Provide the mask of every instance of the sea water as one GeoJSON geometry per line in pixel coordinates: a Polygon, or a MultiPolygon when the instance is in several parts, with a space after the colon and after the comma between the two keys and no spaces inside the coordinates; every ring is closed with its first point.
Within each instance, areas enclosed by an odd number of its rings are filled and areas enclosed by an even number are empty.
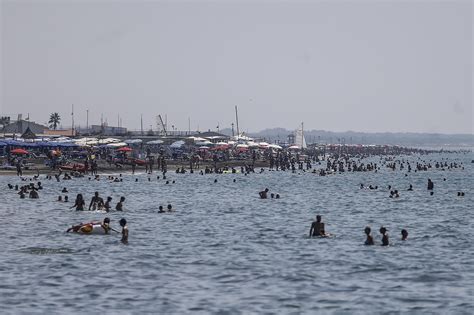
{"type": "Polygon", "coordinates": [[[0,210],[1,251],[0,260],[0,309],[3,314],[31,313],[132,314],[144,313],[167,314],[201,313],[238,314],[263,313],[340,313],[355,314],[402,312],[415,313],[474,313],[474,219],[474,155],[470,153],[403,157],[412,161],[420,159],[463,163],[464,169],[431,169],[419,172],[393,171],[382,166],[378,172],[347,172],[322,177],[308,172],[268,171],[252,174],[177,174],[169,172],[166,179],[153,175],[124,173],[122,182],[96,181],[86,178],[57,182],[39,178],[44,186],[39,199],[20,199],[16,191],[8,189],[7,184],[26,184],[16,177],[0,176],[1,197],[0,210]],[[121,243],[119,234],[89,236],[64,233],[72,224],[102,219],[110,216],[112,227],[119,230],[118,219],[127,218],[130,233],[128,246],[121,243]],[[126,196],[125,211],[107,214],[69,209],[77,193],[82,193],[88,203],[96,190],[104,197],[112,196],[114,206],[120,196],[126,196]],[[316,214],[321,214],[330,238],[308,238],[309,228],[316,214]],[[364,227],[370,225],[377,246],[364,246],[364,227]],[[281,195],[280,199],[260,200],[257,193],[265,188],[281,195]],[[391,245],[383,248],[378,228],[387,226],[391,245]],[[64,186],[68,189],[69,203],[55,201],[64,186]],[[157,213],[159,204],[165,207],[170,203],[176,211],[169,213],[157,213]],[[400,198],[390,199],[388,185],[400,191],[400,198]],[[434,181],[434,195],[430,195],[426,188],[428,177],[434,181]],[[400,241],[400,229],[408,229],[408,241],[400,241]],[[378,190],[360,189],[361,184],[378,186],[378,190]],[[464,197],[457,197],[458,190],[466,193],[464,197]],[[415,191],[406,191],[410,183],[415,191]]]}

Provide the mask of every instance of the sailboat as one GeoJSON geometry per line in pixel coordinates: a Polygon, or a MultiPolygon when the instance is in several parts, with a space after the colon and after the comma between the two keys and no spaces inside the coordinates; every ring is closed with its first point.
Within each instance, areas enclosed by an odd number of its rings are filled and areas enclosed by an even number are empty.
{"type": "Polygon", "coordinates": [[[303,149],[307,148],[306,141],[305,142],[303,123],[302,121],[300,128],[298,128],[295,132],[295,146],[298,146],[298,148],[303,149]]]}

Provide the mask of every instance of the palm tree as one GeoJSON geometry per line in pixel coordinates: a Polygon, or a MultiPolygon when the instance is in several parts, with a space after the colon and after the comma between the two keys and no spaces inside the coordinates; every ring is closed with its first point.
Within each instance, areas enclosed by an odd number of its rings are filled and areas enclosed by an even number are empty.
{"type": "Polygon", "coordinates": [[[58,126],[61,119],[58,113],[57,112],[50,114],[50,118],[48,123],[50,124],[50,128],[53,128],[55,130],[57,129],[57,125],[58,126]]]}

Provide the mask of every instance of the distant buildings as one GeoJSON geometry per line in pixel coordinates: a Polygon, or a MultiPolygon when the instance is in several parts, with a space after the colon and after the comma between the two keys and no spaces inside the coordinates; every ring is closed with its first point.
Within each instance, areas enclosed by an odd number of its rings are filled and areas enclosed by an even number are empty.
{"type": "Polygon", "coordinates": [[[28,127],[34,134],[44,134],[44,132],[50,129],[46,126],[29,121],[25,120],[16,120],[18,121],[11,122],[7,124],[2,128],[1,132],[5,134],[15,134],[20,135],[24,134],[28,127]]]}
{"type": "Polygon", "coordinates": [[[81,130],[81,133],[86,133],[96,135],[117,136],[123,136],[127,134],[127,128],[121,127],[116,127],[104,125],[91,125],[87,131],[85,130],[81,130]]]}

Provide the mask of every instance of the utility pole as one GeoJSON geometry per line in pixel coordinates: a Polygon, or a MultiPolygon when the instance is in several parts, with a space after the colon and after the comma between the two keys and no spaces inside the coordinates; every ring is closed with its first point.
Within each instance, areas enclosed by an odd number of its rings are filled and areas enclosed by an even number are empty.
{"type": "Polygon", "coordinates": [[[89,126],[89,121],[88,123],[89,117],[89,111],[87,108],[86,113],[86,129],[88,134],[89,126]]]}
{"type": "Polygon", "coordinates": [[[190,125],[191,125],[190,121],[190,117],[188,117],[188,134],[190,135],[191,134],[190,131],[190,125]]]}
{"type": "Polygon", "coordinates": [[[234,123],[231,123],[232,131],[232,136],[234,136],[234,123]]]}
{"type": "Polygon", "coordinates": [[[239,126],[238,117],[238,113],[237,106],[235,106],[236,118],[237,135],[238,136],[240,135],[239,126]]]}
{"type": "Polygon", "coordinates": [[[72,118],[72,136],[76,135],[75,134],[74,129],[74,104],[72,104],[72,110],[71,114],[72,118]]]}
{"type": "Polygon", "coordinates": [[[143,114],[141,114],[141,134],[143,137],[143,114]]]}

